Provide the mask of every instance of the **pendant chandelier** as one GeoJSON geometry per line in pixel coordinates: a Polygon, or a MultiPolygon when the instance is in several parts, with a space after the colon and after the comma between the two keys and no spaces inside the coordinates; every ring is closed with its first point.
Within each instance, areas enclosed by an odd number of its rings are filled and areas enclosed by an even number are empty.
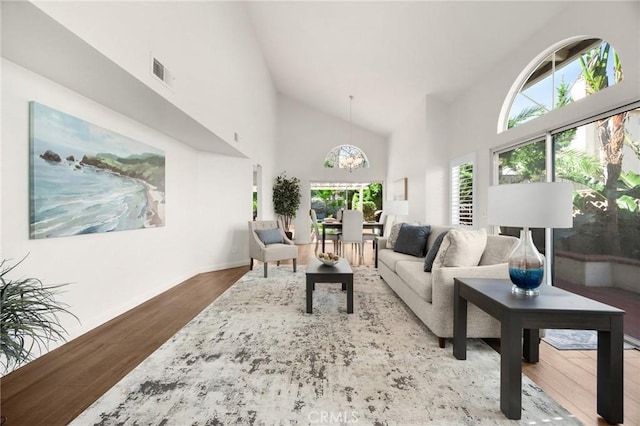
{"type": "Polygon", "coordinates": [[[351,173],[356,169],[369,167],[369,162],[365,153],[359,148],[351,144],[352,112],[352,107],[353,95],[350,95],[349,112],[349,143],[347,144],[337,146],[330,150],[330,151],[325,158],[324,164],[325,168],[339,168],[344,169],[351,173]]]}

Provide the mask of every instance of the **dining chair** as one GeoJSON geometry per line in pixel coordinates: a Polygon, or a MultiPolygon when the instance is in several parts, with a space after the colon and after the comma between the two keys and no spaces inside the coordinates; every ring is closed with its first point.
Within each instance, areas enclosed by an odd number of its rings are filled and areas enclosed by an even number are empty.
{"type": "Polygon", "coordinates": [[[362,211],[356,210],[344,210],[342,218],[342,233],[340,236],[340,243],[342,246],[342,252],[345,253],[344,244],[349,243],[355,245],[359,259],[363,262],[363,215],[362,211]]]}
{"type": "MultiPolygon", "coordinates": [[[[372,251],[374,257],[375,257],[376,247],[376,238],[383,236],[379,229],[377,228],[372,230],[372,232],[363,232],[363,239],[365,244],[368,241],[372,241],[373,250],[372,251]]],[[[382,223],[383,232],[386,227],[388,220],[388,215],[383,213],[378,220],[382,223]]]]}
{"type": "MultiPolygon", "coordinates": [[[[318,221],[316,211],[312,209],[310,211],[311,220],[313,228],[313,235],[316,241],[314,253],[317,254],[320,240],[321,240],[321,235],[319,231],[318,221]]],[[[331,240],[333,243],[334,253],[338,254],[340,253],[339,248],[338,233],[333,233],[325,232],[325,240],[331,240]]]]}

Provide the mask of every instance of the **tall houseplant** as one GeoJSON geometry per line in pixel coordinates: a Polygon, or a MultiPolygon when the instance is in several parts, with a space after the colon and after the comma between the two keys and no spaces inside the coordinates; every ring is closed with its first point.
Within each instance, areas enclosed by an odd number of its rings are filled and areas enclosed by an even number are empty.
{"type": "Polygon", "coordinates": [[[273,202],[275,213],[282,219],[285,230],[291,236],[290,229],[292,219],[295,218],[300,204],[301,195],[300,186],[300,180],[295,177],[287,177],[286,172],[282,172],[275,180],[273,187],[273,202]]]}
{"type": "Polygon", "coordinates": [[[25,259],[23,259],[10,267],[5,259],[0,262],[0,354],[0,364],[5,372],[14,367],[18,367],[31,360],[54,340],[65,340],[66,331],[60,323],[59,314],[68,314],[78,319],[75,315],[67,310],[67,305],[55,300],[60,288],[67,284],[45,285],[37,278],[27,278],[11,279],[7,276],[25,259]]]}

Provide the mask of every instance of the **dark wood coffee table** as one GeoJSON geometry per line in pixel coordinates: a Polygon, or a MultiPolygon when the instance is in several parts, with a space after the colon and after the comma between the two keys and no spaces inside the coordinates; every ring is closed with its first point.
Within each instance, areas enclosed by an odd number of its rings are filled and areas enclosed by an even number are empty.
{"type": "Polygon", "coordinates": [[[522,381],[522,358],[529,362],[537,362],[539,357],[539,329],[589,329],[598,331],[597,362],[597,412],[609,423],[623,423],[623,411],[623,321],[624,311],[552,286],[542,285],[538,297],[512,294],[510,280],[461,278],[454,281],[454,330],[453,353],[458,360],[466,360],[467,312],[467,301],[474,304],[501,322],[500,408],[508,419],[521,419],[522,381]]]}
{"type": "Polygon", "coordinates": [[[324,265],[321,261],[314,257],[309,260],[306,273],[306,313],[312,313],[312,305],[313,293],[316,283],[342,283],[342,290],[346,290],[347,294],[347,314],[353,313],[353,272],[349,264],[344,258],[340,258],[339,262],[334,266],[330,266],[324,265]]]}

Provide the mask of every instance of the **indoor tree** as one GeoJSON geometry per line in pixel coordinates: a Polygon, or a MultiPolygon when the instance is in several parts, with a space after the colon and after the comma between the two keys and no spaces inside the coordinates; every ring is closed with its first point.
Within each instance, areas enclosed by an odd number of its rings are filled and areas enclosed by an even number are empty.
{"type": "Polygon", "coordinates": [[[290,232],[291,220],[296,217],[297,211],[300,205],[301,194],[300,185],[300,180],[296,177],[287,177],[286,172],[282,172],[275,180],[273,187],[273,203],[275,213],[282,219],[284,228],[286,232],[290,232]]]}

